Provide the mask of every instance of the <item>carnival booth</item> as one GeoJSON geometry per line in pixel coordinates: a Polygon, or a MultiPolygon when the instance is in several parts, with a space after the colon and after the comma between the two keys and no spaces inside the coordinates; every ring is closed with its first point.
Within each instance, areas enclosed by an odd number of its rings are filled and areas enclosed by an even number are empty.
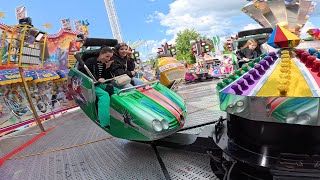
{"type": "Polygon", "coordinates": [[[62,52],[63,43],[57,48],[62,36],[68,41],[73,32],[69,30],[61,30],[59,34],[55,35],[49,35],[42,31],[35,28],[27,23],[14,26],[8,26],[1,24],[0,29],[3,30],[0,36],[0,97],[1,114],[0,121],[0,135],[8,133],[20,127],[26,126],[35,121],[43,131],[40,121],[52,116],[53,114],[67,110],[76,106],[71,97],[67,98],[68,93],[66,86],[68,70],[67,67],[67,57],[62,52]],[[55,48],[59,50],[56,54],[55,48]]]}

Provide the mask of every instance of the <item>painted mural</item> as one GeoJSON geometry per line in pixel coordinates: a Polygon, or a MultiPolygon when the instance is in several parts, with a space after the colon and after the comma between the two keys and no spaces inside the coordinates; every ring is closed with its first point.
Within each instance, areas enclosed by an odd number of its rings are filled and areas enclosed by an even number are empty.
{"type": "Polygon", "coordinates": [[[68,64],[69,46],[72,41],[76,40],[76,32],[69,30],[61,29],[59,33],[55,35],[49,35],[49,37],[47,43],[48,48],[49,56],[46,61],[45,65],[55,69],[63,69],[68,68],[68,64]]]}

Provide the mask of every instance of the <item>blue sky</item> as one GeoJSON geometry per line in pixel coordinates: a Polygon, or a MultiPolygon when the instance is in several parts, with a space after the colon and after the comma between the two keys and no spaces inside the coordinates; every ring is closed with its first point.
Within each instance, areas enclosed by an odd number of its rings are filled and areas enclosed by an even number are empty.
{"type": "MultiPolygon", "coordinates": [[[[88,19],[90,24],[89,29],[90,36],[111,38],[112,35],[104,2],[103,0],[92,0],[88,1],[70,0],[56,0],[52,1],[36,0],[0,0],[1,4],[0,11],[6,13],[4,19],[0,19],[0,22],[10,25],[16,24],[15,13],[15,7],[21,5],[26,5],[28,16],[32,17],[34,26],[38,28],[43,28],[43,25],[47,22],[53,25],[52,29],[47,29],[47,33],[57,33],[61,26],[61,19],[70,17],[71,21],[78,19],[88,19]]],[[[155,40],[163,38],[165,37],[164,30],[158,23],[145,23],[149,14],[152,14],[156,11],[167,12],[169,9],[168,4],[173,1],[168,0],[154,1],[154,2],[147,0],[115,0],[115,4],[117,11],[123,37],[126,41],[130,40],[132,41],[140,39],[155,39],[155,40]]]]}
{"type": "MultiPolygon", "coordinates": [[[[194,28],[202,34],[210,36],[217,35],[224,36],[234,34],[240,30],[257,27],[256,23],[241,11],[241,7],[248,2],[245,0],[147,0],[114,0],[121,28],[122,34],[124,40],[133,42],[140,39],[148,41],[147,45],[139,48],[146,54],[151,53],[151,51],[155,51],[160,44],[166,41],[173,42],[176,33],[184,28],[194,28]]],[[[72,22],[75,20],[87,20],[90,22],[89,31],[91,37],[112,38],[112,35],[105,6],[103,0],[92,0],[88,1],[70,0],[56,0],[52,1],[36,0],[0,0],[1,4],[0,8],[0,12],[5,12],[5,18],[0,20],[4,24],[12,25],[17,23],[15,16],[15,7],[21,5],[26,5],[28,16],[32,17],[34,26],[40,29],[44,29],[43,26],[46,22],[52,24],[53,28],[45,30],[49,33],[53,34],[58,32],[61,26],[61,19],[66,18],[70,18],[72,22]]],[[[315,16],[308,25],[320,27],[319,15],[320,9],[316,9],[315,16]]],[[[319,3],[320,0],[314,0],[319,3]]]]}

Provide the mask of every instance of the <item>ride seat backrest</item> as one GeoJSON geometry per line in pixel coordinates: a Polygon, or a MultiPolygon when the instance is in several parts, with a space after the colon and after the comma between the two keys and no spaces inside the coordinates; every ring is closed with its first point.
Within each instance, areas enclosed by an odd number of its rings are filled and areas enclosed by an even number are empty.
{"type": "MultiPolygon", "coordinates": [[[[267,40],[264,38],[256,38],[258,39],[254,39],[257,41],[258,45],[256,49],[257,49],[259,53],[260,51],[260,46],[266,42],[267,40]]],[[[237,49],[239,50],[245,45],[247,41],[241,41],[239,42],[238,43],[238,48],[237,49]]]]}
{"type": "Polygon", "coordinates": [[[84,52],[81,57],[84,62],[88,59],[92,57],[98,57],[100,50],[101,49],[98,49],[94,50],[89,50],[84,52]]]}
{"type": "Polygon", "coordinates": [[[245,45],[247,41],[240,41],[239,43],[238,41],[238,45],[237,49],[239,50],[245,45]]]}
{"type": "Polygon", "coordinates": [[[248,30],[239,32],[238,35],[239,39],[240,38],[247,36],[259,34],[270,33],[274,32],[273,31],[273,29],[271,28],[260,28],[258,29],[248,30]]]}

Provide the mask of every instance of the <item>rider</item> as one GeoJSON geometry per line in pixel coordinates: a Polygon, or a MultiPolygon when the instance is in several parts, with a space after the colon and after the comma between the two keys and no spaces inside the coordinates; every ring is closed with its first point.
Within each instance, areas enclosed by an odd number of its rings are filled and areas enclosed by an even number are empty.
{"type": "MultiPolygon", "coordinates": [[[[110,128],[110,97],[113,93],[113,88],[114,87],[109,84],[105,84],[105,83],[107,79],[111,79],[112,77],[110,73],[110,66],[113,61],[111,61],[111,57],[113,56],[113,50],[109,47],[103,46],[101,48],[98,56],[92,57],[86,60],[85,63],[88,68],[95,78],[96,79],[101,83],[95,86],[95,93],[98,98],[98,116],[102,127],[109,128],[110,128]]],[[[84,72],[87,74],[85,71],[84,72]]]]}
{"type": "MultiPolygon", "coordinates": [[[[145,84],[143,81],[136,77],[134,77],[138,74],[134,71],[135,67],[135,63],[133,58],[133,54],[127,44],[123,43],[118,43],[114,48],[114,54],[112,58],[113,62],[114,61],[111,65],[111,71],[113,76],[119,76],[125,74],[126,74],[130,77],[132,81],[131,81],[135,86],[145,84]]],[[[130,83],[128,84],[118,88],[125,88],[132,87],[132,86],[130,83]]]]}
{"type": "Polygon", "coordinates": [[[240,67],[244,64],[249,62],[250,61],[251,61],[259,56],[259,54],[256,49],[258,45],[257,41],[254,39],[249,39],[244,46],[240,50],[238,55],[240,56],[239,67],[240,67]]]}

